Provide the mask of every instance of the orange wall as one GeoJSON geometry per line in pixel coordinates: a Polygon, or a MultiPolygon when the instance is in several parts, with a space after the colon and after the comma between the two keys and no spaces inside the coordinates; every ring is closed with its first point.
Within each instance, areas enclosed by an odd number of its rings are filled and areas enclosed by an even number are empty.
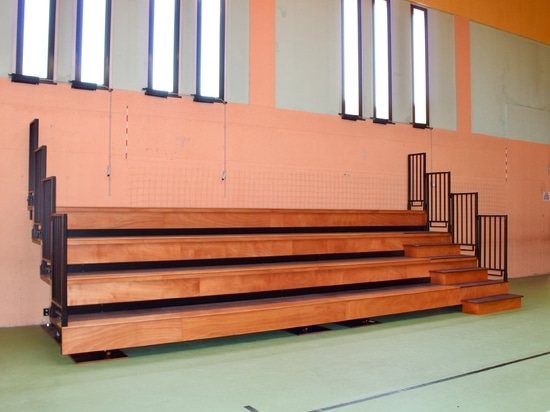
{"type": "Polygon", "coordinates": [[[550,44],[550,26],[547,19],[550,14],[550,2],[544,0],[422,0],[414,2],[433,8],[477,22],[544,43],[550,44]]]}
{"type": "MultiPolygon", "coordinates": [[[[340,117],[275,109],[275,0],[251,0],[250,104],[197,104],[188,99],[160,99],[129,91],[73,91],[67,84],[32,86],[12,83],[6,78],[0,78],[0,125],[2,208],[0,255],[0,285],[3,295],[0,305],[0,326],[41,323],[42,308],[49,305],[49,288],[38,279],[39,247],[30,241],[31,224],[26,208],[28,145],[28,123],[35,118],[40,118],[40,143],[48,146],[48,175],[58,176],[58,205],[157,206],[384,208],[401,209],[406,207],[406,157],[408,153],[427,152],[429,170],[452,170],[454,191],[479,191],[482,213],[507,213],[510,217],[510,275],[518,276],[550,272],[550,202],[541,202],[542,191],[550,191],[550,146],[472,134],[468,18],[456,17],[457,131],[411,129],[409,125],[379,125],[368,122],[342,121],[340,117]],[[106,176],[109,165],[112,170],[111,176],[106,176]],[[227,180],[220,179],[226,170],[227,180]]],[[[433,0],[445,10],[457,2],[433,0]]]]}

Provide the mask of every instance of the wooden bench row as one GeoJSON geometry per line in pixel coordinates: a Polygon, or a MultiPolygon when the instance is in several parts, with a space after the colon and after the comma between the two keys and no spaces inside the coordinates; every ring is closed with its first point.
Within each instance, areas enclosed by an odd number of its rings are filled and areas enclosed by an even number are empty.
{"type": "MultiPolygon", "coordinates": [[[[75,315],[69,326],[63,329],[62,353],[67,354],[98,351],[170,343],[292,328],[370,318],[386,315],[460,305],[463,300],[478,295],[480,286],[471,288],[452,285],[409,285],[405,286],[367,290],[312,294],[250,301],[228,302],[169,307],[156,309],[124,311],[113,313],[100,313],[92,315],[75,315]]],[[[484,288],[483,293],[498,293],[507,286],[502,282],[491,283],[491,289],[484,288]]]]}
{"type": "Polygon", "coordinates": [[[350,254],[402,251],[407,244],[430,244],[451,242],[449,233],[423,232],[390,232],[386,233],[373,232],[367,233],[276,234],[232,235],[149,236],[72,238],[68,238],[68,265],[84,265],[110,263],[176,261],[186,261],[206,259],[216,259],[305,256],[311,255],[350,254]]]}
{"type": "Polygon", "coordinates": [[[88,207],[68,207],[58,206],[56,212],[69,214],[68,230],[152,229],[191,229],[286,228],[327,228],[331,227],[346,228],[356,227],[365,229],[382,228],[386,230],[393,228],[424,229],[427,223],[426,215],[423,211],[413,210],[335,210],[248,208],[135,208],[113,207],[102,208],[88,207]]]}
{"type": "Polygon", "coordinates": [[[381,211],[246,209],[169,209],[60,207],[56,210],[67,215],[66,265],[68,323],[64,324],[53,315],[51,322],[60,331],[62,354],[70,354],[117,349],[329,323],[419,310],[458,305],[464,300],[508,293],[508,283],[488,280],[487,271],[478,270],[476,256],[460,255],[460,246],[450,243],[449,233],[423,231],[426,220],[424,211],[381,211]]]}

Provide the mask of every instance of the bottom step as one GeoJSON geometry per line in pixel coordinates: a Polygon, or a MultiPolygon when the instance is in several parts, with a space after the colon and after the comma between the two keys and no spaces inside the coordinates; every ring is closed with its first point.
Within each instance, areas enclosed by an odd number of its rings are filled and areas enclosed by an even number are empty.
{"type": "Polygon", "coordinates": [[[372,317],[459,305],[461,301],[461,291],[459,287],[427,284],[401,287],[307,295],[234,302],[229,302],[154,309],[91,314],[70,315],[69,325],[61,328],[61,346],[62,354],[93,352],[228,336],[325,324],[372,317]]]}
{"type": "Polygon", "coordinates": [[[502,295],[497,295],[465,300],[462,303],[462,311],[465,313],[478,315],[491,313],[521,308],[521,303],[522,295],[510,294],[500,294],[502,295]]]}

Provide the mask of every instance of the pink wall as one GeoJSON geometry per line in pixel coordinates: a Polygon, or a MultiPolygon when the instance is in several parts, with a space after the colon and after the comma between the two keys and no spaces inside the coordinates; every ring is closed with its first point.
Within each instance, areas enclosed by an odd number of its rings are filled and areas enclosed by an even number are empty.
{"type": "Polygon", "coordinates": [[[11,83],[8,79],[0,79],[0,121],[3,126],[0,138],[1,155],[2,211],[0,254],[0,285],[3,295],[0,305],[0,327],[40,323],[42,310],[49,302],[48,287],[38,279],[39,247],[30,241],[31,222],[26,209],[28,142],[28,125],[33,118],[40,118],[40,143],[48,146],[48,175],[58,176],[58,205],[93,206],[159,206],[369,208],[402,209],[406,207],[406,157],[409,153],[428,152],[428,170],[452,170],[454,191],[479,191],[482,213],[507,213],[510,217],[510,275],[518,276],[550,272],[550,202],[542,202],[542,191],[550,191],[550,146],[471,134],[468,20],[456,18],[458,131],[412,129],[409,125],[377,125],[370,122],[351,122],[332,116],[274,109],[275,0],[251,1],[251,33],[250,104],[199,104],[187,99],[160,99],[129,91],[73,91],[67,84],[34,86],[11,83]],[[228,179],[221,179],[225,169],[228,179]]]}

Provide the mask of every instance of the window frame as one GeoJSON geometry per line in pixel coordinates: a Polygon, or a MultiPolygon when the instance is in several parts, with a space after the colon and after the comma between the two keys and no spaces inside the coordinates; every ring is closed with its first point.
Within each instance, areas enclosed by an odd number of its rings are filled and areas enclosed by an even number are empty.
{"type": "Polygon", "coordinates": [[[196,93],[194,96],[194,101],[211,103],[215,101],[225,101],[225,62],[226,46],[225,42],[226,36],[226,0],[216,0],[220,2],[220,17],[219,56],[219,65],[218,69],[219,79],[218,96],[203,95],[201,91],[202,69],[202,14],[203,0],[197,0],[197,17],[196,21],[197,29],[196,56],[196,93]]]}
{"type": "Polygon", "coordinates": [[[18,0],[17,7],[17,20],[16,43],[16,52],[15,73],[12,74],[12,81],[16,82],[31,83],[35,84],[42,83],[53,83],[54,79],[56,37],[55,39],[56,30],[57,0],[49,0],[50,4],[48,16],[48,44],[46,68],[46,77],[35,76],[23,73],[24,41],[26,0],[18,0]]]}
{"type": "Polygon", "coordinates": [[[173,69],[172,90],[169,91],[165,90],[155,89],[153,84],[154,76],[153,70],[154,62],[154,24],[155,0],[149,0],[149,25],[148,48],[148,75],[147,86],[144,90],[146,95],[161,97],[166,97],[170,96],[174,97],[178,97],[179,85],[180,48],[181,18],[181,0],[174,0],[174,33],[173,56],[173,69]]]}
{"type": "Polygon", "coordinates": [[[105,28],[104,53],[103,84],[86,82],[82,80],[82,47],[84,15],[83,16],[85,0],[77,0],[76,31],[75,60],[75,79],[72,83],[72,88],[93,89],[98,87],[103,88],[109,88],[110,82],[110,64],[111,32],[112,0],[105,0],[105,28]]]}
{"type": "Polygon", "coordinates": [[[344,8],[346,0],[341,0],[341,82],[342,80],[341,89],[342,87],[341,102],[342,118],[348,120],[353,120],[362,119],[363,115],[363,77],[362,73],[363,69],[362,60],[363,56],[362,49],[362,15],[361,0],[352,0],[356,2],[357,24],[357,98],[357,113],[348,113],[346,106],[346,96],[347,92],[346,81],[346,59],[347,52],[351,52],[351,50],[347,50],[346,43],[345,28],[348,22],[345,18],[344,8]]]}
{"type": "Polygon", "coordinates": [[[412,68],[412,123],[414,127],[423,128],[429,127],[430,116],[429,115],[429,66],[428,23],[428,10],[426,8],[411,4],[411,46],[412,68]],[[424,36],[424,76],[425,88],[423,89],[425,102],[425,122],[417,122],[417,98],[416,89],[417,83],[415,69],[416,71],[415,46],[416,43],[414,37],[415,29],[414,24],[414,16],[415,10],[424,13],[424,28],[423,32],[424,36]]]}
{"type": "Polygon", "coordinates": [[[376,123],[380,123],[384,124],[392,122],[392,86],[392,67],[391,18],[391,5],[390,0],[372,0],[372,38],[373,60],[373,121],[376,123]],[[377,1],[382,1],[386,3],[386,17],[387,33],[384,39],[387,43],[387,84],[385,88],[387,93],[387,114],[388,112],[387,118],[378,116],[378,98],[377,91],[381,89],[378,84],[377,75],[377,43],[376,14],[375,9],[377,1]]]}

